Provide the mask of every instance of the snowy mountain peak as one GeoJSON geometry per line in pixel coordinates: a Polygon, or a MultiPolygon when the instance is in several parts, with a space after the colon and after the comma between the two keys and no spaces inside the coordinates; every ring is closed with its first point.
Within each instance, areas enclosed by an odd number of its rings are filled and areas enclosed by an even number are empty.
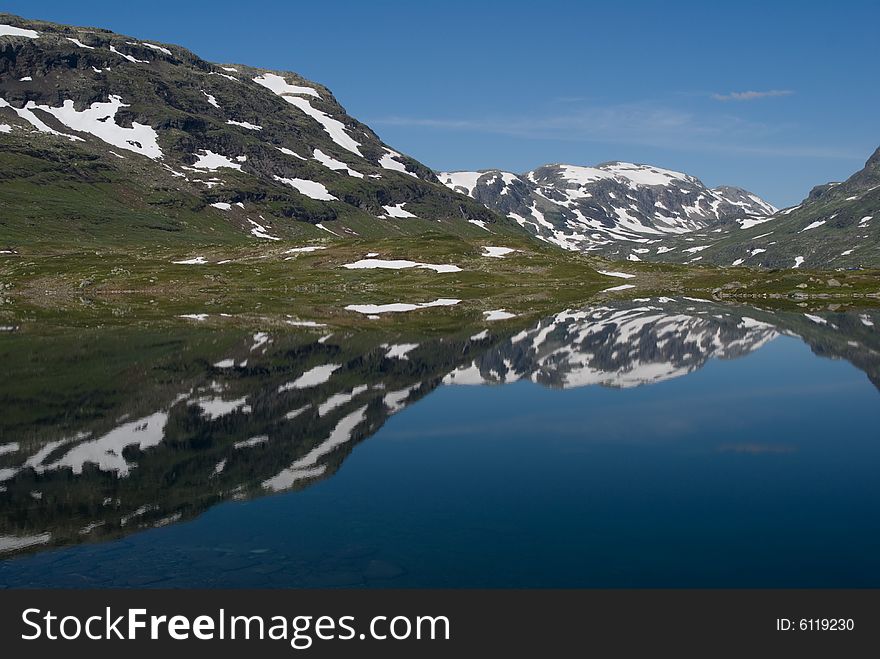
{"type": "MultiPolygon", "coordinates": [[[[592,167],[563,164],[548,165],[540,169],[556,168],[564,180],[581,186],[604,180],[613,179],[633,187],[650,186],[668,186],[677,181],[694,184],[700,184],[697,178],[682,173],[649,165],[615,161],[611,161],[592,167]]],[[[534,176],[534,172],[529,172],[528,176],[533,182],[538,182],[534,176]]]]}
{"type": "Polygon", "coordinates": [[[584,166],[561,163],[546,165],[520,175],[498,170],[446,172],[437,175],[442,183],[513,219],[540,239],[573,250],[592,250],[623,241],[642,243],[661,238],[665,235],[685,233],[731,223],[735,220],[768,216],[777,209],[748,191],[732,187],[707,188],[697,177],[652,165],[615,161],[592,166],[584,166]]]}

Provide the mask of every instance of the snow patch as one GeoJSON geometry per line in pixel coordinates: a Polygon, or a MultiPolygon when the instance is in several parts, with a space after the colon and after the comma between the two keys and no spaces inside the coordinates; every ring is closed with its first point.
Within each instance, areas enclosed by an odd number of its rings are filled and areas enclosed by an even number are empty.
{"type": "Polygon", "coordinates": [[[342,364],[323,364],[315,367],[306,371],[297,379],[289,383],[279,386],[278,393],[283,393],[291,390],[311,388],[326,383],[335,371],[341,368],[342,364]]]}
{"type": "MultiPolygon", "coordinates": [[[[277,176],[272,177],[277,181],[283,183],[295,189],[302,194],[316,200],[328,201],[337,200],[337,198],[331,194],[323,184],[310,180],[298,178],[285,178],[277,176]]],[[[315,225],[321,228],[325,228],[320,225],[315,225]]]]}
{"type": "Polygon", "coordinates": [[[388,347],[385,357],[389,359],[395,359],[408,360],[407,352],[408,353],[419,347],[419,344],[414,344],[411,343],[407,344],[395,344],[388,347]]]}
{"type": "Polygon", "coordinates": [[[300,155],[288,148],[284,147],[276,147],[279,151],[287,155],[295,157],[301,160],[307,160],[306,158],[300,155]]]}
{"type": "Polygon", "coordinates": [[[233,445],[233,449],[238,450],[238,449],[247,448],[260,445],[267,443],[269,439],[268,435],[261,435],[259,436],[255,436],[248,439],[236,442],[233,445]]]}
{"type": "Polygon", "coordinates": [[[141,60],[134,57],[130,55],[118,51],[113,45],[109,45],[109,50],[113,53],[121,56],[130,62],[135,63],[145,63],[149,64],[149,61],[145,60],[141,60]]]}
{"type": "Polygon", "coordinates": [[[607,276],[620,278],[627,279],[635,278],[636,276],[635,274],[613,271],[596,271],[600,274],[607,276]]]}
{"type": "Polygon", "coordinates": [[[362,259],[353,263],[344,264],[343,267],[349,269],[406,269],[410,268],[429,269],[439,273],[460,272],[461,268],[457,266],[449,264],[433,264],[410,261],[411,260],[389,260],[371,258],[367,259],[362,259]]]}
{"type": "Polygon", "coordinates": [[[279,491],[288,489],[301,480],[317,477],[323,474],[326,468],[324,465],[318,465],[318,460],[351,440],[355,428],[366,420],[367,406],[364,406],[340,420],[327,439],[277,475],[263,482],[263,488],[273,491],[279,491]]]}
{"type": "MultiPolygon", "coordinates": [[[[7,553],[17,551],[31,547],[46,544],[50,541],[52,536],[49,532],[28,536],[0,536],[0,553],[7,553]]],[[[0,31],[0,36],[2,36],[2,31],[0,31]]],[[[9,26],[0,26],[0,28],[5,27],[9,26]]]]}
{"type": "Polygon", "coordinates": [[[369,389],[368,385],[360,385],[355,387],[346,393],[338,393],[333,395],[318,407],[318,416],[324,416],[336,409],[348,403],[357,396],[369,389]]]}
{"type": "Polygon", "coordinates": [[[249,218],[248,217],[248,222],[252,225],[251,234],[257,238],[275,241],[281,240],[281,238],[268,234],[269,229],[268,228],[249,218]]]}
{"type": "Polygon", "coordinates": [[[114,472],[118,478],[126,477],[135,465],[127,461],[124,456],[126,447],[135,446],[142,451],[158,445],[164,437],[164,429],[169,415],[164,412],[157,412],[151,415],[121,425],[98,438],[78,444],[55,462],[48,465],[40,465],[40,470],[56,469],[68,467],[76,474],[81,474],[86,464],[95,464],[101,471],[114,472]]]}
{"type": "Polygon", "coordinates": [[[72,100],[65,100],[60,108],[34,104],[31,100],[26,106],[27,109],[39,109],[52,115],[63,124],[76,131],[88,133],[111,145],[141,154],[153,159],[162,158],[162,152],[158,144],[156,131],[150,126],[134,122],[130,128],[121,127],[114,121],[118,109],[129,106],[123,103],[120,96],[110,95],[108,102],[94,102],[84,111],[77,111],[72,100]]]}
{"type": "Polygon", "coordinates": [[[229,401],[224,400],[218,397],[207,397],[197,399],[191,402],[202,410],[202,414],[206,419],[211,420],[218,419],[238,411],[247,414],[252,411],[250,406],[246,404],[246,397],[229,401]]]}
{"type": "Polygon", "coordinates": [[[228,168],[241,170],[241,165],[226,156],[214,152],[210,150],[203,150],[198,154],[194,154],[198,160],[191,166],[196,169],[201,169],[209,171],[215,171],[220,168],[228,168]]]}
{"type": "Polygon", "coordinates": [[[747,218],[737,219],[741,229],[747,229],[752,227],[766,222],[772,219],[772,217],[751,217],[747,218]]]}
{"type": "Polygon", "coordinates": [[[289,320],[285,320],[286,324],[297,327],[317,328],[326,327],[326,323],[320,323],[313,321],[289,320]]]}
{"type": "Polygon", "coordinates": [[[296,107],[319,123],[334,142],[341,147],[356,154],[361,157],[363,157],[359,149],[360,143],[354,140],[346,131],[343,123],[331,117],[322,111],[313,107],[308,100],[300,97],[288,96],[282,96],[286,101],[296,107]]]}
{"type": "MultiPolygon", "coordinates": [[[[279,75],[271,73],[267,73],[253,78],[254,82],[270,90],[277,95],[285,98],[289,95],[310,95],[317,98],[321,98],[319,93],[313,88],[306,86],[294,85],[287,82],[285,78],[279,75]]],[[[230,72],[230,70],[235,71],[234,68],[220,67],[230,72]]]]}
{"type": "Polygon", "coordinates": [[[352,304],[345,307],[346,310],[370,315],[386,313],[406,312],[420,309],[443,306],[454,306],[462,301],[459,299],[452,299],[440,298],[431,302],[411,304],[412,303],[394,303],[381,305],[369,304],[352,304]]]}
{"type": "Polygon", "coordinates": [[[394,206],[382,206],[385,212],[388,217],[397,218],[414,218],[418,216],[402,208],[406,202],[402,202],[394,206]]]}
{"type": "Polygon", "coordinates": [[[463,171],[461,172],[441,172],[437,174],[439,180],[445,185],[453,190],[462,189],[466,195],[473,197],[479,178],[483,176],[486,172],[475,172],[463,171]]]}
{"type": "Polygon", "coordinates": [[[313,153],[314,159],[329,169],[336,171],[344,171],[350,176],[357,178],[364,178],[364,174],[361,173],[354,170],[345,163],[334,158],[326,154],[319,149],[315,149],[313,153]]]}
{"type": "Polygon", "coordinates": [[[482,256],[494,258],[502,258],[506,255],[517,251],[516,249],[506,247],[486,246],[482,246],[483,252],[482,256]]]}
{"type": "Polygon", "coordinates": [[[67,37],[67,40],[73,43],[79,47],[85,49],[95,49],[94,47],[86,45],[79,40],[75,38],[73,38],[67,37]]]}
{"type": "Polygon", "coordinates": [[[417,178],[416,174],[409,172],[404,164],[396,159],[404,157],[401,154],[391,149],[385,148],[386,153],[380,158],[379,163],[380,166],[385,169],[401,172],[417,178]]]}
{"type": "Polygon", "coordinates": [[[20,28],[4,24],[0,24],[0,37],[5,36],[12,36],[30,38],[38,38],[39,34],[37,31],[28,29],[20,28]]]}
{"type": "Polygon", "coordinates": [[[332,235],[339,237],[339,235],[328,228],[321,223],[319,223],[315,225],[315,227],[320,229],[329,233],[332,235]]]}
{"type": "Polygon", "coordinates": [[[245,128],[249,130],[259,131],[264,129],[263,127],[258,125],[253,124],[246,121],[238,121],[230,119],[226,121],[227,125],[233,125],[245,128]]]}
{"type": "Polygon", "coordinates": [[[140,46],[141,45],[154,50],[165,54],[171,57],[172,53],[169,49],[157,45],[145,42],[140,42],[140,46]]]}
{"type": "Polygon", "coordinates": [[[820,221],[815,221],[811,223],[798,232],[802,233],[816,228],[825,224],[827,220],[818,220],[820,221]]]}
{"type": "Polygon", "coordinates": [[[516,314],[510,313],[503,309],[499,309],[495,310],[485,311],[483,313],[485,321],[498,321],[510,319],[516,317],[516,314]]]}
{"type": "Polygon", "coordinates": [[[292,248],[285,251],[284,254],[299,253],[306,253],[321,250],[327,249],[327,246],[306,246],[304,247],[292,248]]]}

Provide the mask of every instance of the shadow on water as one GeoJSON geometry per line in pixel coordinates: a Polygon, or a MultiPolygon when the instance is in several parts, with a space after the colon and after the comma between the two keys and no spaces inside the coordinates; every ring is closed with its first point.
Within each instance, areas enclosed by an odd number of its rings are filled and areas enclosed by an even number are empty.
{"type": "Polygon", "coordinates": [[[357,444],[375,433],[394,415],[444,385],[497,385],[527,380],[555,390],[583,387],[631,388],[662,382],[698,371],[712,359],[736,359],[756,351],[782,334],[800,338],[818,356],[849,361],[880,388],[880,312],[829,313],[818,316],[661,298],[569,310],[527,326],[488,323],[485,329],[433,336],[384,335],[380,332],[340,333],[327,328],[268,332],[186,326],[75,331],[27,329],[0,334],[0,354],[6,375],[0,386],[0,555],[9,558],[76,544],[106,541],[193,518],[222,501],[252,499],[283,491],[298,491],[335,474],[357,444]]]}

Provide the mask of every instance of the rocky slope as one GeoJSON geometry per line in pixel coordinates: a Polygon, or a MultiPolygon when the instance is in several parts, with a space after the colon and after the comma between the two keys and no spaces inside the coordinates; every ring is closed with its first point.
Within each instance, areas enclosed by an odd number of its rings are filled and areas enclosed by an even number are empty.
{"type": "Polygon", "coordinates": [[[689,175],[649,165],[611,162],[592,167],[559,164],[547,165],[521,175],[495,170],[472,172],[446,172],[438,174],[441,182],[512,219],[539,238],[568,249],[603,252],[623,246],[631,246],[634,259],[648,246],[667,236],[755,221],[776,211],[774,207],[746,190],[730,187],[708,188],[698,179],[689,175]]]}
{"type": "Polygon", "coordinates": [[[100,29],[65,26],[0,14],[0,206],[0,247],[33,240],[65,242],[171,240],[252,241],[311,236],[386,236],[440,229],[466,235],[485,234],[485,230],[520,231],[517,225],[439,184],[432,170],[389,147],[368,127],[349,116],[327,88],[293,73],[208,62],[179,46],[144,41],[100,29]]]}
{"type": "MultiPolygon", "coordinates": [[[[842,183],[831,183],[815,187],[801,204],[765,218],[756,218],[715,230],[696,232],[685,237],[664,241],[641,255],[642,259],[687,262],[701,262],[724,265],[778,268],[849,268],[880,267],[880,148],[868,160],[864,168],[842,183]]],[[[623,258],[627,252],[622,248],[608,255],[623,258]]]]}

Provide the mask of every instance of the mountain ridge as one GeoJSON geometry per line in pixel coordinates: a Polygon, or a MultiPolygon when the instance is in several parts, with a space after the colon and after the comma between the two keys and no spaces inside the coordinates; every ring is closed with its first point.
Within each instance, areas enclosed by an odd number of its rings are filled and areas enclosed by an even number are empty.
{"type": "Polygon", "coordinates": [[[731,186],[707,187],[695,176],[647,164],[609,161],[593,166],[585,166],[557,163],[545,165],[521,174],[494,169],[475,171],[441,172],[437,175],[444,184],[475,199],[514,220],[538,238],[571,250],[596,251],[620,242],[647,243],[658,236],[688,232],[742,219],[764,216],[775,211],[775,207],[746,190],[731,186]]]}
{"type": "Polygon", "coordinates": [[[347,114],[328,88],[292,72],[211,63],[178,45],[153,43],[98,28],[80,28],[0,14],[0,164],[0,203],[12,212],[0,221],[0,237],[15,242],[46,235],[45,227],[70,232],[76,240],[162,239],[172,233],[175,239],[266,240],[334,235],[376,237],[441,230],[468,236],[486,231],[468,220],[518,234],[518,226],[438,184],[431,169],[385,144],[372,129],[347,114]],[[115,226],[107,224],[107,215],[113,213],[115,226]]]}
{"type": "MultiPolygon", "coordinates": [[[[725,266],[743,266],[767,268],[792,268],[849,269],[872,268],[880,266],[880,147],[867,160],[864,167],[842,182],[827,183],[813,187],[801,203],[768,216],[740,224],[723,227],[718,233],[699,231],[685,237],[668,240],[656,249],[664,249],[661,254],[650,250],[643,259],[690,263],[699,262],[725,266]]],[[[621,258],[625,250],[610,251],[607,256],[621,258]]]]}
{"type": "Polygon", "coordinates": [[[554,162],[521,174],[496,169],[434,173],[429,167],[387,145],[369,126],[350,116],[327,87],[293,72],[206,61],[182,46],[142,40],[101,28],[68,26],[0,13],[0,208],[0,246],[8,252],[26,243],[91,244],[241,243],[320,238],[384,238],[441,232],[479,241],[493,235],[526,235],[568,250],[595,253],[609,259],[773,268],[859,268],[880,266],[880,228],[872,220],[880,204],[880,149],[847,181],[816,186],[800,205],[780,211],[746,189],[727,185],[708,188],[696,176],[648,164],[608,161],[591,167],[554,162]]]}

